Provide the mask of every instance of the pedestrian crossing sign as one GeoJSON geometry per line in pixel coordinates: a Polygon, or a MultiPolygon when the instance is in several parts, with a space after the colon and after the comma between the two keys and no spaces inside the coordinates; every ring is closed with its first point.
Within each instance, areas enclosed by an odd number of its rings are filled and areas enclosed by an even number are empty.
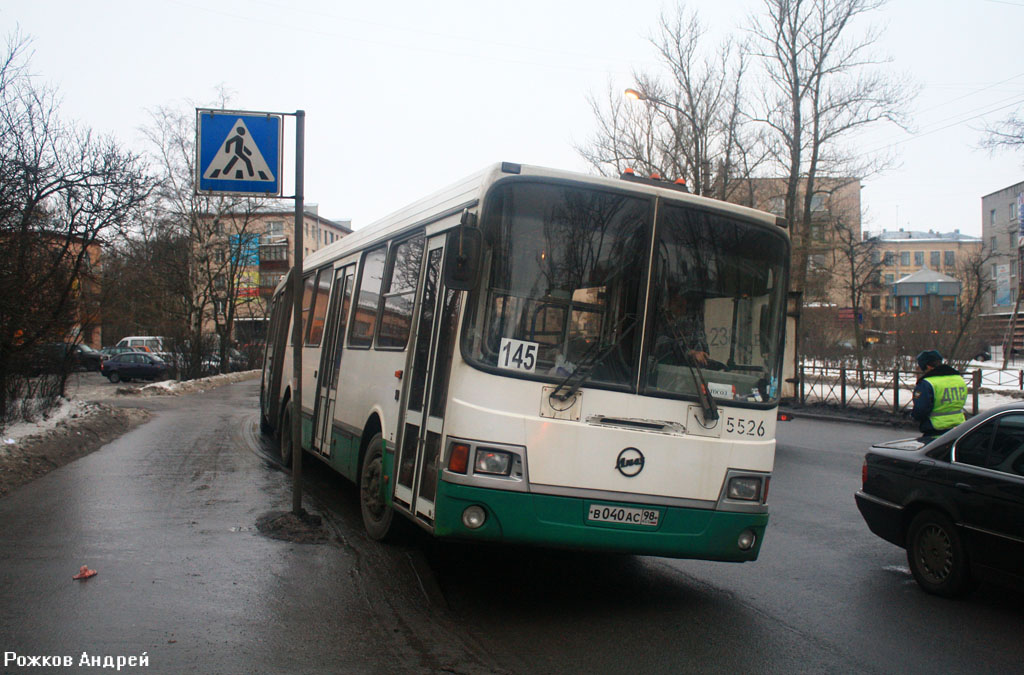
{"type": "Polygon", "coordinates": [[[196,194],[241,194],[268,197],[281,196],[281,177],[282,115],[275,114],[206,109],[197,109],[196,176],[196,194]]]}

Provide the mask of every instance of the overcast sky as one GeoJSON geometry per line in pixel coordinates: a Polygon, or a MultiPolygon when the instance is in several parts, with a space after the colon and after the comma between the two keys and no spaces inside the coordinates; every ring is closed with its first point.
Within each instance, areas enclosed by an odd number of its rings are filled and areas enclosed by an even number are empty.
{"type": "MultiPolygon", "coordinates": [[[[236,109],[306,113],[306,201],[318,203],[323,217],[352,220],[356,229],[495,161],[510,161],[587,171],[573,144],[586,141],[595,126],[586,95],[631,86],[633,71],[658,67],[649,39],[667,2],[607,0],[458,0],[365,2],[282,0],[164,0],[92,1],[6,0],[0,7],[0,24],[9,35],[16,27],[33,38],[32,71],[62,91],[64,116],[117,136],[125,146],[143,149],[138,129],[149,122],[149,111],[160,105],[189,109],[214,103],[219,85],[231,91],[236,109]]],[[[909,75],[922,86],[913,108],[914,135],[890,128],[859,140],[864,151],[891,148],[897,152],[901,167],[865,181],[862,194],[867,229],[931,229],[981,234],[981,196],[1024,180],[1024,153],[991,155],[977,147],[982,126],[1024,105],[1024,60],[1020,55],[1024,0],[894,0],[873,18],[887,30],[882,43],[894,73],[909,75]]],[[[759,0],[703,0],[691,2],[713,32],[739,35],[745,16],[760,6],[759,0]]],[[[294,130],[286,126],[286,145],[292,147],[294,130]]],[[[286,191],[291,185],[292,167],[286,164],[286,191]]]]}

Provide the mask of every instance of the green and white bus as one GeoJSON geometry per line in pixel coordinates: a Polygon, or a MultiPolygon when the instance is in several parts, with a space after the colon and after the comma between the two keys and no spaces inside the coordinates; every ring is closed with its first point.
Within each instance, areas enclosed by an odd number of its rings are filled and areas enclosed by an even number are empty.
{"type": "Polygon", "coordinates": [[[261,392],[261,427],[280,438],[282,459],[291,458],[291,415],[301,414],[302,448],[359,485],[363,520],[371,537],[386,538],[398,513],[438,537],[727,561],[756,560],[768,520],[767,494],[774,461],[778,399],[781,386],[790,245],[786,231],[771,214],[690,194],[676,185],[651,179],[598,177],[505,162],[496,164],[317,251],[304,262],[301,412],[292,407],[291,284],[286,278],[274,292],[261,392]]]}

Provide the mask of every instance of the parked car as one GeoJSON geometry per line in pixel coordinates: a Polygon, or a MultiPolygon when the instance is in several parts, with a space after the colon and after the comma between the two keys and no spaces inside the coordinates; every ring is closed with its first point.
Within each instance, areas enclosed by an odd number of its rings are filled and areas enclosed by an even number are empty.
{"type": "Polygon", "coordinates": [[[168,374],[168,365],[164,360],[152,353],[137,351],[116,354],[102,363],[101,373],[113,383],[122,381],[129,382],[133,379],[143,379],[152,380],[161,379],[168,374]]]}
{"type": "Polygon", "coordinates": [[[974,581],[985,579],[1024,588],[1024,403],[1015,403],[982,413],[933,440],[910,439],[873,445],[866,455],[862,475],[863,488],[855,494],[856,503],[870,530],[884,539],[906,549],[909,566],[917,583],[928,593],[949,597],[959,596],[971,588],[974,581]]]}
{"type": "Polygon", "coordinates": [[[136,351],[141,351],[152,352],[149,348],[143,345],[144,346],[130,347],[122,347],[112,346],[104,347],[99,351],[107,358],[118,354],[136,351]]]}
{"type": "Polygon", "coordinates": [[[47,373],[55,373],[78,370],[99,371],[104,357],[100,352],[84,344],[60,342],[40,345],[35,351],[31,365],[31,372],[36,375],[47,373]]]}

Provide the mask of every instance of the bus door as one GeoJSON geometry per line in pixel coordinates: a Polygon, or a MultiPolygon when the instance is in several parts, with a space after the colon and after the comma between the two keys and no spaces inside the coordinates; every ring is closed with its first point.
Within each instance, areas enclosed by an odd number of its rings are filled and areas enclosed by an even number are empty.
{"type": "Polygon", "coordinates": [[[421,282],[420,302],[414,319],[412,337],[415,342],[411,347],[407,368],[408,376],[400,421],[401,434],[397,444],[396,475],[394,495],[398,504],[405,507],[418,518],[432,524],[442,440],[442,431],[460,294],[443,288],[441,277],[445,236],[433,236],[427,243],[425,268],[421,282]]]}
{"type": "Polygon", "coordinates": [[[335,271],[324,336],[321,345],[321,352],[314,410],[312,451],[326,457],[330,457],[334,414],[342,355],[342,345],[351,297],[354,265],[350,265],[335,271]]]}

